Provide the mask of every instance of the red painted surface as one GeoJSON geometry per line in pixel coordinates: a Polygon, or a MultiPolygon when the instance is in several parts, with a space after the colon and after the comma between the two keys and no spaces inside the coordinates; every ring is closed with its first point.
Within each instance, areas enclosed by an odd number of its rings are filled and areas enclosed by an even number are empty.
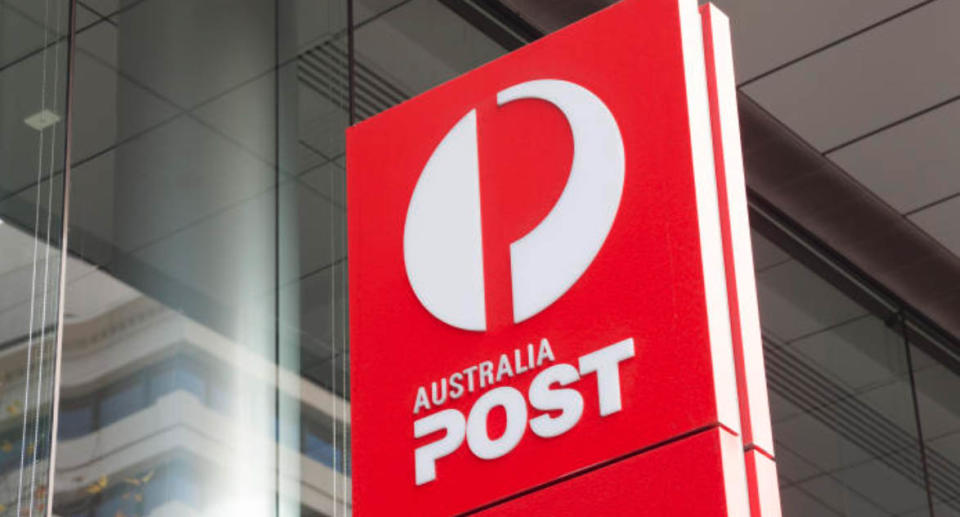
{"type": "Polygon", "coordinates": [[[556,517],[604,516],[693,517],[726,517],[730,515],[724,488],[724,471],[720,459],[720,434],[726,431],[715,428],[696,435],[655,449],[488,509],[477,514],[484,517],[527,517],[541,515],[556,517]]]}
{"type": "Polygon", "coordinates": [[[532,230],[550,210],[562,192],[573,155],[573,144],[568,123],[558,108],[544,101],[533,99],[520,100],[498,107],[493,96],[478,104],[478,133],[481,198],[487,303],[487,329],[494,331],[513,325],[509,256],[509,244],[532,230]]]}

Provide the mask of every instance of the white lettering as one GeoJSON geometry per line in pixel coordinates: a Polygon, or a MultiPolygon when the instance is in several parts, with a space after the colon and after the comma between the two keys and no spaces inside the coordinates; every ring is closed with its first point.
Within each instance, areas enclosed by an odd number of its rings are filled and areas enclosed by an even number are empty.
{"type": "Polygon", "coordinates": [[[622,409],[619,370],[619,362],[634,357],[635,352],[633,339],[629,338],[586,355],[579,357],[579,369],[581,375],[596,372],[597,376],[600,416],[606,416],[618,412],[622,409]]]}
{"type": "Polygon", "coordinates": [[[498,368],[496,378],[496,382],[500,382],[505,375],[511,377],[515,376],[514,375],[510,365],[510,362],[506,354],[501,354],[498,368]]]}
{"type": "Polygon", "coordinates": [[[450,384],[451,388],[450,395],[451,399],[457,399],[463,394],[464,390],[462,383],[463,376],[460,372],[456,372],[450,376],[450,384]]]}
{"type": "MultiPolygon", "coordinates": [[[[436,461],[454,452],[466,441],[469,449],[478,458],[492,460],[506,455],[520,443],[529,423],[530,430],[540,438],[553,438],[568,432],[580,422],[584,412],[584,398],[572,385],[591,372],[597,375],[599,415],[604,417],[622,410],[620,363],[635,356],[634,340],[630,338],[578,357],[578,367],[565,363],[555,364],[539,372],[532,380],[527,391],[527,398],[515,388],[506,386],[491,389],[476,400],[467,417],[459,410],[447,409],[414,421],[414,436],[418,439],[442,430],[446,433],[442,438],[415,449],[416,485],[436,480],[436,461]],[[506,413],[506,430],[497,438],[491,439],[489,433],[489,413],[500,405],[506,413]],[[527,400],[532,408],[542,413],[528,419],[527,400]]],[[[520,348],[514,350],[512,365],[508,354],[501,354],[496,374],[494,361],[486,361],[451,375],[431,385],[431,398],[423,386],[418,388],[414,411],[430,410],[446,402],[448,394],[451,400],[459,398],[465,394],[463,378],[467,377],[470,392],[474,390],[473,373],[478,372],[479,389],[533,369],[548,361],[556,361],[549,342],[542,338],[534,365],[534,344],[529,344],[527,348],[529,363],[523,366],[520,348]]]]}
{"type": "Polygon", "coordinates": [[[466,438],[469,449],[479,458],[490,460],[503,456],[512,450],[519,442],[525,431],[527,419],[527,413],[526,402],[521,392],[511,387],[498,387],[486,393],[478,399],[471,410],[466,422],[466,438]],[[502,406],[506,412],[506,429],[500,437],[494,440],[489,437],[487,424],[489,412],[496,406],[502,406]]]}
{"type": "Polygon", "coordinates": [[[549,359],[551,362],[555,361],[555,358],[549,343],[547,339],[543,338],[540,343],[537,360],[537,367],[541,366],[545,360],[545,359],[549,359]]]}
{"type": "Polygon", "coordinates": [[[468,391],[472,393],[474,390],[474,378],[473,373],[479,368],[476,366],[471,366],[463,370],[463,372],[468,380],[468,391]]]}
{"type": "Polygon", "coordinates": [[[436,479],[436,460],[452,453],[461,445],[464,439],[466,424],[462,413],[454,409],[447,409],[415,421],[414,426],[414,438],[420,438],[444,429],[446,433],[442,439],[420,447],[415,450],[415,467],[416,485],[422,485],[436,479]]]}
{"type": "Polygon", "coordinates": [[[524,366],[523,366],[521,362],[521,358],[520,349],[514,349],[514,359],[515,371],[517,375],[524,373],[530,369],[524,366]]]}
{"type": "Polygon", "coordinates": [[[438,397],[437,388],[437,382],[431,382],[431,400],[435,406],[439,406],[445,403],[447,395],[447,379],[443,378],[440,382],[441,388],[440,394],[438,397]]]}
{"type": "Polygon", "coordinates": [[[530,419],[531,430],[537,435],[544,438],[556,437],[566,432],[577,424],[582,415],[584,404],[583,398],[579,392],[573,389],[559,389],[551,390],[550,386],[555,383],[565,386],[577,381],[580,377],[576,369],[571,365],[561,363],[545,369],[534,378],[529,389],[529,398],[531,406],[542,411],[549,411],[562,410],[561,415],[552,418],[549,413],[530,419]]]}
{"type": "Polygon", "coordinates": [[[479,372],[480,388],[483,388],[494,383],[493,370],[494,366],[491,361],[485,361],[479,365],[479,372]]]}
{"type": "Polygon", "coordinates": [[[413,411],[414,414],[417,414],[422,407],[425,410],[430,410],[430,406],[429,402],[425,388],[421,386],[417,392],[415,404],[413,411]]]}

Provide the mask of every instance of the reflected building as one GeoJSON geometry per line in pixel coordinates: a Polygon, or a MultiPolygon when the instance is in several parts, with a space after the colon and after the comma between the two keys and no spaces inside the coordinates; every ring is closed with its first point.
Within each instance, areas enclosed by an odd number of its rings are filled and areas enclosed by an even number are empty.
{"type": "Polygon", "coordinates": [[[250,506],[265,505],[251,514],[259,514],[275,504],[271,499],[278,483],[299,483],[298,502],[304,515],[330,515],[337,503],[331,482],[335,477],[344,484],[350,474],[333,450],[334,428],[348,429],[349,421],[333,421],[334,393],[291,372],[281,371],[279,384],[274,364],[267,358],[245,351],[233,340],[107,276],[94,272],[97,287],[110,293],[101,300],[101,310],[65,327],[64,375],[62,379],[59,442],[56,478],[56,511],[63,515],[235,515],[253,511],[250,506]],[[277,445],[272,418],[261,418],[256,407],[273,408],[276,397],[283,400],[280,406],[297,406],[299,442],[277,445]],[[296,467],[297,477],[277,480],[271,475],[277,455],[296,467]]]}

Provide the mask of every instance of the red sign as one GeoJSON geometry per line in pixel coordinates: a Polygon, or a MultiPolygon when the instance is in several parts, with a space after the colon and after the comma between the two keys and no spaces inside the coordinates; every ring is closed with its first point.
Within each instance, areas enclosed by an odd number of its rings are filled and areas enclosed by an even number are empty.
{"type": "Polygon", "coordinates": [[[516,508],[523,496],[563,479],[608,479],[597,466],[625,462],[621,469],[665,468],[673,449],[703,460],[702,475],[674,475],[662,488],[680,494],[720,494],[693,514],[676,507],[669,515],[745,515],[745,479],[735,367],[728,306],[701,25],[695,0],[626,0],[347,130],[351,345],[351,409],[354,511],[361,515],[408,513],[431,515],[516,508]]]}
{"type": "Polygon", "coordinates": [[[542,516],[647,516],[655,517],[690,516],[746,516],[744,508],[728,508],[725,477],[728,466],[724,461],[730,461],[725,455],[740,454],[739,440],[721,428],[714,428],[684,439],[678,440],[578,476],[479,512],[481,516],[521,517],[542,516]]]}

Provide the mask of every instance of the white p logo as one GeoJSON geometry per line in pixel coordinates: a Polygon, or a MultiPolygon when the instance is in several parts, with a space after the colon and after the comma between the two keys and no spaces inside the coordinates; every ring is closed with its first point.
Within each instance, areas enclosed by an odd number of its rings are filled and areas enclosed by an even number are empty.
{"type": "MultiPolygon", "coordinates": [[[[589,90],[568,81],[544,79],[521,83],[497,93],[497,103],[501,106],[517,99],[540,99],[552,103],[564,114],[570,126],[574,145],[573,159],[568,181],[554,207],[533,230],[510,244],[511,279],[513,298],[513,321],[518,323],[542,311],[566,292],[588,268],[608,235],[618,209],[623,188],[625,163],[623,142],[615,119],[604,103],[589,90]]],[[[486,331],[486,320],[479,177],[476,110],[471,110],[447,133],[426,164],[416,185],[409,205],[404,228],[404,258],[407,276],[417,297],[428,311],[443,322],[463,330],[486,331]]]]}

